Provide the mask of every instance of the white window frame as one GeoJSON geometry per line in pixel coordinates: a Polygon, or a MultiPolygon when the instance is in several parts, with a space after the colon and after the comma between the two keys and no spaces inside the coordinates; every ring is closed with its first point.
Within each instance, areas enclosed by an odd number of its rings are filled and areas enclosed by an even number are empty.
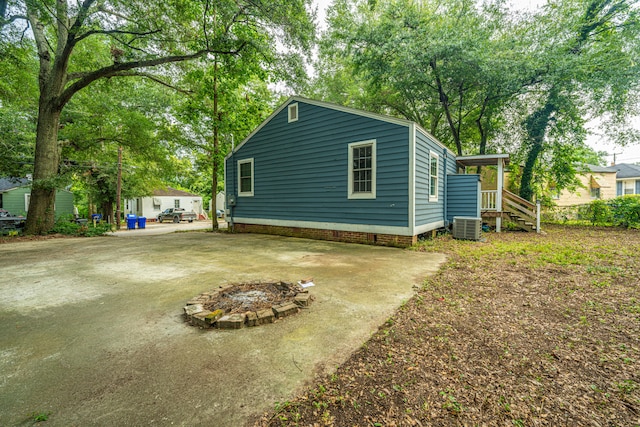
{"type": "Polygon", "coordinates": [[[428,169],[429,191],[429,201],[438,201],[439,185],[439,156],[436,152],[430,151],[429,158],[428,169]],[[432,159],[436,159],[436,174],[432,176],[432,159]],[[431,191],[433,190],[432,180],[435,179],[435,192],[431,191]]]}
{"type": "Polygon", "coordinates": [[[625,180],[621,182],[623,183],[622,187],[622,195],[631,195],[635,194],[635,180],[625,180]],[[629,192],[626,191],[630,190],[629,191],[629,192]]]}
{"type": "Polygon", "coordinates": [[[356,142],[348,144],[348,199],[376,199],[376,193],[376,139],[356,142]],[[371,192],[353,192],[353,149],[370,145],[372,153],[371,164],[371,192]]]}
{"type": "Polygon", "coordinates": [[[298,121],[299,116],[299,112],[298,103],[293,103],[288,106],[288,123],[290,123],[298,121]],[[291,113],[294,112],[294,114],[291,113]]]}
{"type": "Polygon", "coordinates": [[[255,178],[254,169],[254,158],[248,158],[246,159],[242,159],[237,161],[237,178],[238,192],[238,196],[243,197],[254,197],[254,176],[255,178]],[[246,192],[248,191],[243,192],[241,188],[241,165],[245,164],[250,162],[251,166],[251,192],[246,192]]]}

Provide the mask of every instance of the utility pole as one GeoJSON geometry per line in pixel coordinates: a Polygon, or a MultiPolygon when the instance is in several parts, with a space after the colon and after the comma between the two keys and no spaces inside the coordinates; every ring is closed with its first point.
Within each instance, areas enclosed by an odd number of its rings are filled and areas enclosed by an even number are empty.
{"type": "Polygon", "coordinates": [[[116,219],[115,221],[117,231],[120,229],[121,205],[121,197],[122,175],[122,154],[123,150],[122,146],[118,146],[118,153],[117,176],[117,186],[116,193],[117,191],[116,200],[116,219]]]}
{"type": "Polygon", "coordinates": [[[622,153],[613,153],[613,166],[617,165],[616,164],[616,156],[619,154],[624,154],[622,153]]]}

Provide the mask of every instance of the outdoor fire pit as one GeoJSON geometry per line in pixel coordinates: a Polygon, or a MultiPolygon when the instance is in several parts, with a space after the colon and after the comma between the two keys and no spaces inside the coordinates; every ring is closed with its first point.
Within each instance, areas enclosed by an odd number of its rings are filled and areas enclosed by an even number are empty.
{"type": "Polygon", "coordinates": [[[312,279],[307,279],[296,284],[280,281],[275,282],[271,281],[240,284],[233,284],[203,293],[188,301],[184,309],[185,317],[190,324],[203,328],[238,329],[248,326],[256,326],[273,322],[279,319],[298,313],[301,308],[308,307],[313,298],[308,291],[308,287],[313,285],[312,279]]]}

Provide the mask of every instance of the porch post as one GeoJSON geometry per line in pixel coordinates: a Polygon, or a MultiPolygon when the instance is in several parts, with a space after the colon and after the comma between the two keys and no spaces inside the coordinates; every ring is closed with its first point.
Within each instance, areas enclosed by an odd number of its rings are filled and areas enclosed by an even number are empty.
{"type": "Polygon", "coordinates": [[[501,232],[502,212],[502,197],[503,187],[504,159],[498,159],[497,168],[497,183],[496,206],[496,210],[499,216],[496,217],[496,232],[501,232]]]}

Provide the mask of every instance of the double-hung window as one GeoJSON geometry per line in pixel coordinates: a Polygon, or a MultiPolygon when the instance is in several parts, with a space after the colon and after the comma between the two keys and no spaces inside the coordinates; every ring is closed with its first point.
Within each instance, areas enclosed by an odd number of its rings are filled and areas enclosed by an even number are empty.
{"type": "Polygon", "coordinates": [[[372,199],[376,198],[376,141],[374,140],[352,143],[348,145],[349,177],[348,187],[349,186],[348,199],[372,199]]]}
{"type": "Polygon", "coordinates": [[[244,159],[238,161],[238,196],[254,196],[254,163],[253,158],[250,159],[244,159]]]}
{"type": "Polygon", "coordinates": [[[429,201],[438,201],[438,179],[439,161],[439,157],[435,152],[430,152],[429,161],[429,201]]]}

